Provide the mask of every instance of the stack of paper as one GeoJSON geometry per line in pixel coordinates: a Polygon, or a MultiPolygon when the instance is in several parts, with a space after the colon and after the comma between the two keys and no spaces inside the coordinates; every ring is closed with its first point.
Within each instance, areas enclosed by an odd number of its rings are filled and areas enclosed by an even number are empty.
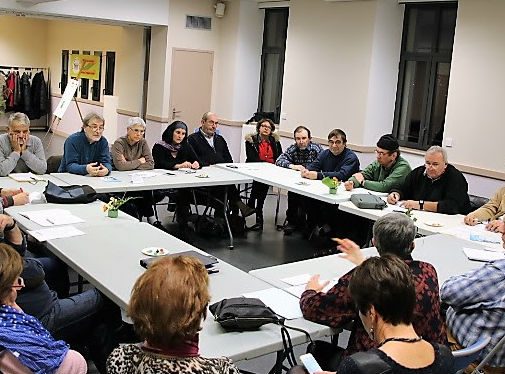
{"type": "Polygon", "coordinates": [[[48,228],[44,229],[27,231],[28,233],[40,242],[60,238],[72,237],[75,236],[84,235],[85,233],[78,229],[73,226],[64,226],[62,227],[48,228]]]}
{"type": "Polygon", "coordinates": [[[12,173],[8,176],[18,182],[35,182],[42,181],[46,180],[42,177],[34,174],[30,172],[26,173],[12,173]]]}
{"type": "Polygon", "coordinates": [[[42,226],[48,227],[49,226],[66,225],[85,222],[84,220],[74,215],[69,211],[62,209],[47,209],[49,210],[31,211],[27,211],[18,213],[24,217],[42,226]]]}

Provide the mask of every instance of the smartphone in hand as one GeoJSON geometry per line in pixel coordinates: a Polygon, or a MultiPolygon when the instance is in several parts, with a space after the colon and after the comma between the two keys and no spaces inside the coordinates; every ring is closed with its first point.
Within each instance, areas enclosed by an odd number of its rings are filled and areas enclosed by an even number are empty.
{"type": "Polygon", "coordinates": [[[313,374],[317,372],[321,372],[322,370],[320,366],[313,356],[312,354],[308,353],[300,356],[300,360],[301,360],[304,366],[309,373],[309,374],[313,374]]]}

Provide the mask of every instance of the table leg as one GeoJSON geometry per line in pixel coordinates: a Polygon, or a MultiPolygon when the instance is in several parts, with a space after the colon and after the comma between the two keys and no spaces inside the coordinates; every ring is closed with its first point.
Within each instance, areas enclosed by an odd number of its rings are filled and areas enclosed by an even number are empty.
{"type": "Polygon", "coordinates": [[[232,250],[234,249],[233,235],[230,227],[228,218],[227,214],[228,204],[228,186],[225,186],[224,203],[223,201],[224,209],[224,217],[226,224],[230,240],[229,249],[232,250]]]}

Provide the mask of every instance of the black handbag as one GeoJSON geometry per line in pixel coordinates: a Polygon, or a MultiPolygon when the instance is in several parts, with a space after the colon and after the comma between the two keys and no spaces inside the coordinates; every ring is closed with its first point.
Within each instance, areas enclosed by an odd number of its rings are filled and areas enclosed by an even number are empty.
{"type": "Polygon", "coordinates": [[[257,329],[263,325],[270,323],[281,324],[284,322],[284,318],[276,314],[272,309],[268,307],[260,300],[256,298],[237,297],[237,298],[224,299],[209,306],[209,309],[218,323],[225,329],[231,331],[245,331],[257,329]]]}
{"type": "Polygon", "coordinates": [[[95,190],[90,186],[86,185],[78,186],[80,185],[66,186],[61,187],[49,181],[45,189],[44,194],[48,203],[71,204],[83,204],[92,202],[97,200],[97,194],[95,190]]]}

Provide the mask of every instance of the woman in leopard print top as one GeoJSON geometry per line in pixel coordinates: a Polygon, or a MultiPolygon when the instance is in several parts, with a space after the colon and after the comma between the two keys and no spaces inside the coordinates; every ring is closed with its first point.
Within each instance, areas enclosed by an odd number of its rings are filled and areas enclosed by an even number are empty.
{"type": "Polygon", "coordinates": [[[201,358],[198,349],[198,333],[201,328],[201,323],[205,316],[210,297],[208,290],[208,277],[206,269],[200,261],[194,258],[185,256],[165,258],[155,262],[135,283],[127,313],[133,321],[135,330],[144,343],[122,345],[114,350],[107,360],[107,374],[142,374],[161,373],[170,374],[174,373],[197,374],[239,374],[239,370],[229,358],[201,358]]]}

